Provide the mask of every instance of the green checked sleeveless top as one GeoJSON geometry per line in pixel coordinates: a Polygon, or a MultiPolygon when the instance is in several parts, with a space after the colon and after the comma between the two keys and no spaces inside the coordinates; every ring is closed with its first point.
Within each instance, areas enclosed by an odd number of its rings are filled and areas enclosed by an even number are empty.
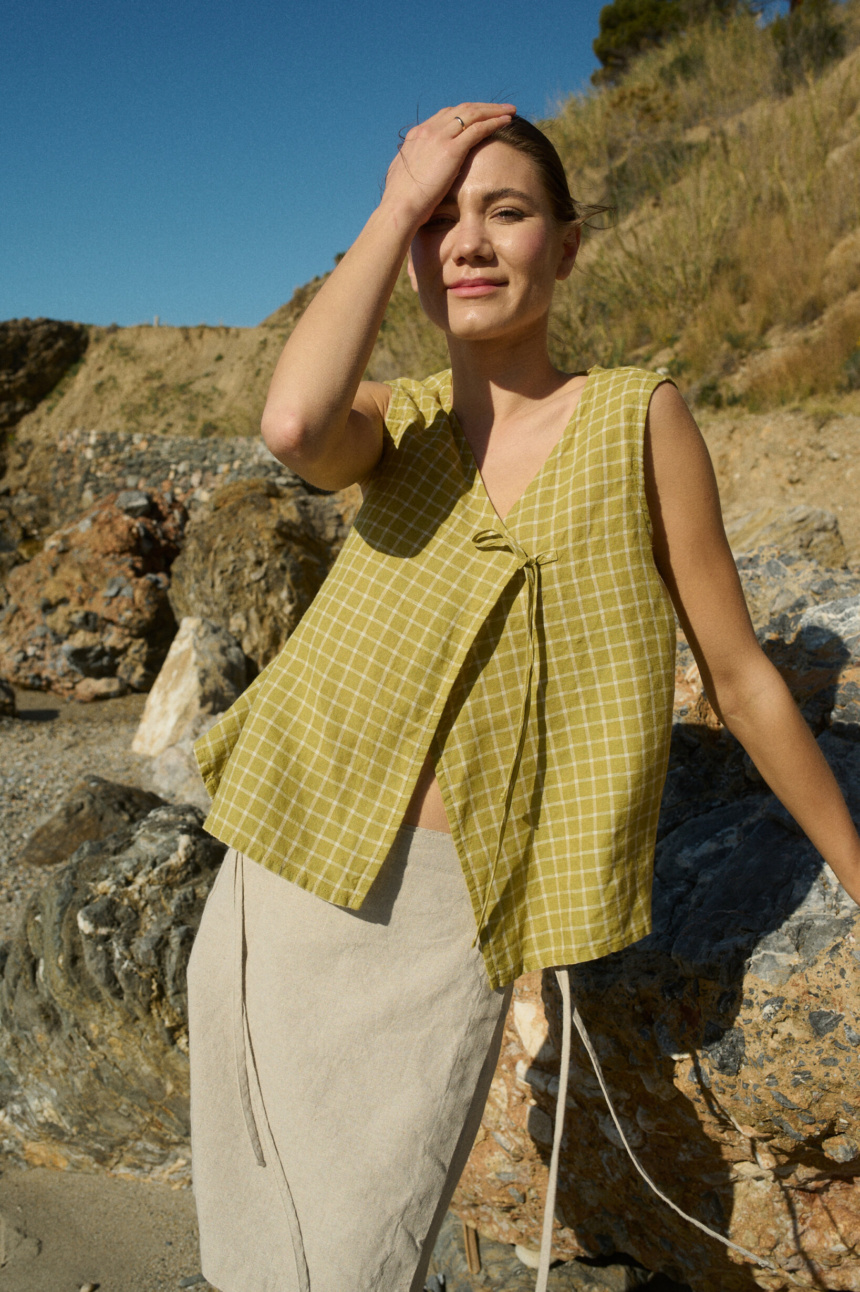
{"type": "Polygon", "coordinates": [[[426,753],[431,753],[470,897],[489,980],[497,988],[525,971],[597,958],[648,934],[654,841],[671,729],[675,632],[671,602],[654,566],[642,460],[644,422],[651,394],[663,378],[642,370],[594,368],[563,436],[503,523],[490,502],[470,449],[451,410],[451,374],[392,382],[385,449],[349,538],[317,597],[283,650],[195,748],[205,783],[215,800],[205,826],[215,836],[324,900],[358,909],[396,836],[426,753]]]}

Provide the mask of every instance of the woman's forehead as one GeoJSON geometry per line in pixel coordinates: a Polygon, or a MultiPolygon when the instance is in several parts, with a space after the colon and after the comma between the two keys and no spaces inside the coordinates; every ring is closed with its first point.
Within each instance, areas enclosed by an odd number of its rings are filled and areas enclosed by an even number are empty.
{"type": "Polygon", "coordinates": [[[508,144],[490,139],[472,150],[468,155],[460,172],[444,201],[457,201],[461,193],[466,194],[496,193],[504,189],[511,189],[540,201],[544,197],[543,186],[540,175],[530,158],[508,144]]]}

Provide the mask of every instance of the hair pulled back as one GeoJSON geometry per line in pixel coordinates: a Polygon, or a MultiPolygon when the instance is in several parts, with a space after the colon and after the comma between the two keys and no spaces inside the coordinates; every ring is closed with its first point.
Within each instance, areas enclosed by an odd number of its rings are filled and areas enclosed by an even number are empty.
{"type": "Polygon", "coordinates": [[[504,143],[522,153],[531,160],[539,175],[549,202],[553,216],[562,224],[582,220],[582,215],[571,195],[565,170],[556,148],[545,134],[525,118],[515,115],[508,123],[502,126],[489,137],[493,140],[504,143]]]}

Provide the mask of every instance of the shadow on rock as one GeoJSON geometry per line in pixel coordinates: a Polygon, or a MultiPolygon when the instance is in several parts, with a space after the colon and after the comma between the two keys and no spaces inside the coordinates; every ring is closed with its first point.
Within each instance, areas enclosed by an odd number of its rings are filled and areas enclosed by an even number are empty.
{"type": "MultiPolygon", "coordinates": [[[[797,1287],[851,1288],[851,1250],[860,1235],[860,1124],[856,1096],[860,1039],[860,968],[857,957],[858,912],[824,863],[772,797],[719,807],[672,830],[658,848],[654,894],[654,932],[624,952],[572,969],[572,990],[600,1058],[625,1134],[652,1180],[684,1211],[739,1244],[774,1262],[784,1274],[756,1270],[689,1225],[657,1199],[629,1162],[582,1045],[576,1039],[558,1215],[585,1249],[623,1251],[695,1289],[785,1288],[787,1274],[797,1287]]],[[[820,742],[860,815],[860,747],[827,733],[820,742]]],[[[560,1001],[553,976],[546,974],[543,989],[553,1053],[560,1048],[560,1001]]]]}

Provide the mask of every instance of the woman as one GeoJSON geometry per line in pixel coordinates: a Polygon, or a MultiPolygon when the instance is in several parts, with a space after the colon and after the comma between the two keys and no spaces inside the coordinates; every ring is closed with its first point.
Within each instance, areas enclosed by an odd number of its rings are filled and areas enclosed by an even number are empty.
{"type": "Polygon", "coordinates": [[[207,828],[231,846],[208,902],[189,970],[194,1168],[205,1275],[225,1292],[420,1292],[438,1228],[474,1138],[496,1060],[513,979],[522,971],[583,961],[622,948],[648,933],[653,847],[671,723],[675,605],[715,708],[856,900],[860,900],[860,843],[835,782],[782,681],[758,648],[721,522],[714,476],[700,433],[673,385],[636,368],[574,376],[554,369],[546,348],[553,285],[572,271],[581,227],[553,147],[509,105],[471,103],[444,110],[409,132],[390,169],[380,205],[294,330],[275,370],[262,427],[276,457],[317,487],[332,490],[360,481],[366,499],[340,559],[287,647],[197,748],[214,801],[207,828]],[[452,370],[420,382],[361,381],[404,256],[425,312],[446,334],[452,370]]]}

